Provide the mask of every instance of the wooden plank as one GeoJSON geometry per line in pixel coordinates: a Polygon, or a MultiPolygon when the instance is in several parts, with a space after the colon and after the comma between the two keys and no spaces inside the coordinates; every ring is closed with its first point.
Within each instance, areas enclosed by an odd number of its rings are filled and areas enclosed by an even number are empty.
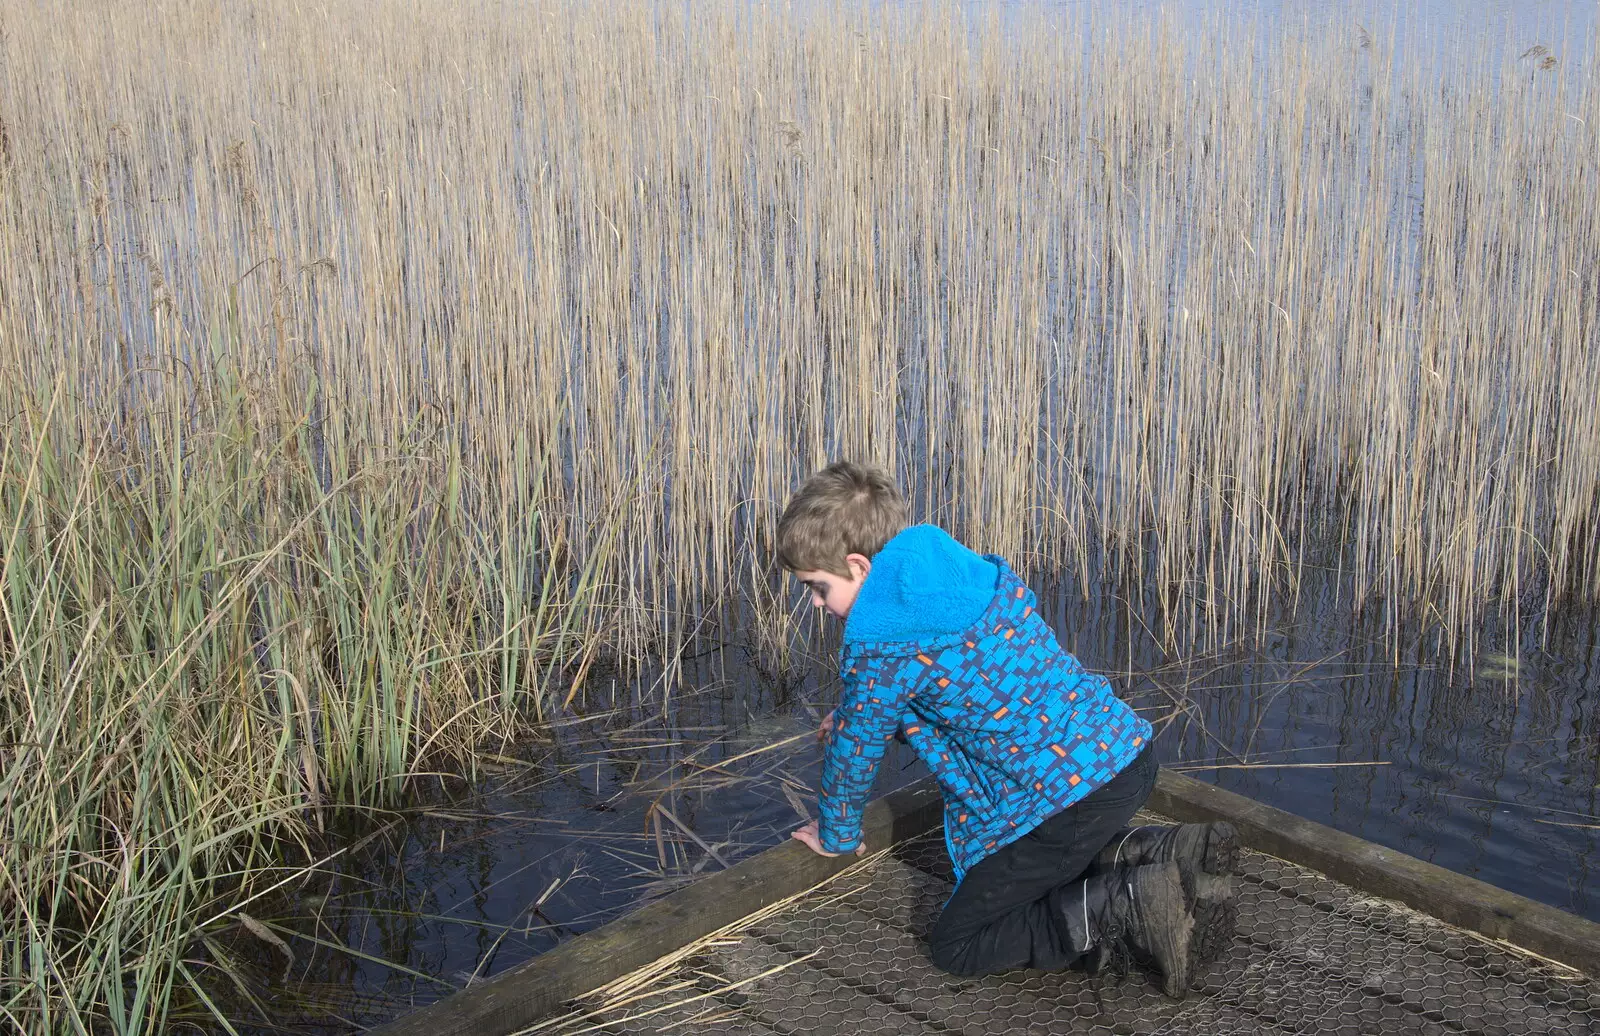
{"type": "Polygon", "coordinates": [[[1491,885],[1180,774],[1163,769],[1148,807],[1183,823],[1225,820],[1236,826],[1246,846],[1310,868],[1371,895],[1398,901],[1456,926],[1512,943],[1592,976],[1600,976],[1600,924],[1508,892],[1491,885]]]}
{"type": "MultiPolygon", "coordinates": [[[[521,1029],[562,1009],[563,1005],[767,906],[812,888],[855,863],[855,857],[824,858],[795,842],[789,841],[706,878],[499,975],[370,1031],[373,1036],[498,1036],[521,1029]]],[[[936,785],[929,778],[873,802],[865,812],[864,835],[868,848],[881,849],[935,827],[942,819],[942,800],[936,785]]]]}

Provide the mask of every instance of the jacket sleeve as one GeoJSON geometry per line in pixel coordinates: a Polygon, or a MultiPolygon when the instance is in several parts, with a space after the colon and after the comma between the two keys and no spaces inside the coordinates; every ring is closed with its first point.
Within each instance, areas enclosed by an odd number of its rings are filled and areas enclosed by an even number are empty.
{"type": "Polygon", "coordinates": [[[861,840],[862,815],[871,791],[877,769],[916,689],[917,668],[899,659],[870,658],[847,666],[843,676],[844,690],[835,715],[836,723],[826,745],[819,805],[819,830],[821,846],[829,852],[842,853],[854,850],[861,840]]]}

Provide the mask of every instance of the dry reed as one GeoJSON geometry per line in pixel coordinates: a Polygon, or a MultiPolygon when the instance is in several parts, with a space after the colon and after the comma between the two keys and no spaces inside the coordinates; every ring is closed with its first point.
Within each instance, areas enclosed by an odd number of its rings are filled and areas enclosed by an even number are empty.
{"type": "Polygon", "coordinates": [[[308,853],[326,807],[384,804],[419,766],[459,766],[575,697],[598,652],[670,663],[733,608],[755,616],[775,673],[789,668],[791,609],[767,555],[772,518],[798,477],[834,456],[870,457],[897,472],[921,516],[1034,570],[1108,571],[1152,587],[1169,638],[1223,644],[1258,622],[1308,563],[1346,565],[1355,598],[1465,635],[1485,605],[1540,606],[1600,597],[1595,532],[1600,510],[1600,205],[1600,85],[1549,49],[1497,65],[1464,56],[1442,73],[1369,33],[1258,50],[1154,20],[1064,24],[1041,12],[969,27],[948,4],[886,9],[819,3],[814,17],[755,4],[410,3],[127,5],[37,0],[0,14],[0,805],[3,1014],[25,1029],[156,1030],[206,997],[184,957],[212,898],[250,889],[287,844],[308,853]]]}

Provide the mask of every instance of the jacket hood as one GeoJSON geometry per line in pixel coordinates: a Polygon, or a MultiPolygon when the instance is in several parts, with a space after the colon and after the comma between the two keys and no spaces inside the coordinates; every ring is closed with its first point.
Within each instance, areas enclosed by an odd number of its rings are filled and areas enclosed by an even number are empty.
{"type": "Polygon", "coordinates": [[[846,622],[843,637],[847,651],[881,654],[900,654],[929,648],[962,635],[980,620],[996,599],[1004,563],[997,557],[978,555],[935,526],[918,524],[903,531],[888,542],[872,560],[872,568],[863,583],[846,622]]]}

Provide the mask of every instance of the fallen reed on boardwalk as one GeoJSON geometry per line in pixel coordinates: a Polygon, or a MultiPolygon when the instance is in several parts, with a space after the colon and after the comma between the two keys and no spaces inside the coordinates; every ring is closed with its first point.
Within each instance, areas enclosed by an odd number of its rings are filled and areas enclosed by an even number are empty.
{"type": "Polygon", "coordinates": [[[228,904],[262,884],[287,847],[309,857],[326,807],[391,803],[411,772],[467,767],[477,746],[524,732],[578,687],[595,652],[668,661],[730,601],[760,618],[765,651],[786,651],[789,611],[766,554],[773,516],[796,479],[836,455],[877,459],[905,480],[917,512],[1032,570],[1108,571],[1148,586],[1169,631],[1229,638],[1294,589],[1307,559],[1347,566],[1355,598],[1465,634],[1481,607],[1595,600],[1600,472],[1600,206],[1600,86],[1549,50],[1433,68],[1361,30],[1257,50],[1153,21],[964,24],[954,7],[817,5],[822,17],[748,4],[171,3],[155,9],[42,0],[0,15],[0,794],[0,1011],[26,1028],[151,1031],[206,1006],[207,974],[225,966],[228,904]]]}

